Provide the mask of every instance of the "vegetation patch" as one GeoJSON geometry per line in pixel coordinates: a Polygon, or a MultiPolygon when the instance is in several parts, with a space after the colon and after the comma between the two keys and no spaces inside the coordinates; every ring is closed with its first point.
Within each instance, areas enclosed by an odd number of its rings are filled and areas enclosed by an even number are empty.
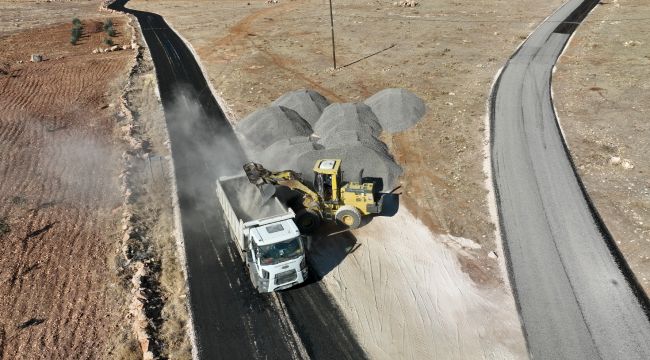
{"type": "Polygon", "coordinates": [[[72,23],[71,35],[70,42],[72,45],[76,45],[81,36],[83,27],[81,21],[77,18],[73,18],[72,23]]]}
{"type": "Polygon", "coordinates": [[[2,236],[5,234],[10,232],[10,227],[8,223],[6,218],[2,217],[1,219],[0,217],[0,236],[2,236]]]}

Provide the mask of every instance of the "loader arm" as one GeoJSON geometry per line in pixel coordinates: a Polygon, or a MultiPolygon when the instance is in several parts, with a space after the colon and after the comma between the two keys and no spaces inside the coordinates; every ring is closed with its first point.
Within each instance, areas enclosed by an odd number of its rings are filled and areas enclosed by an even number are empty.
{"type": "Polygon", "coordinates": [[[304,195],[305,199],[303,203],[305,207],[320,212],[321,210],[321,203],[319,195],[304,184],[302,178],[301,174],[291,170],[286,170],[275,172],[270,171],[266,169],[260,164],[251,162],[244,165],[244,169],[249,180],[253,184],[259,187],[265,184],[269,184],[277,186],[284,186],[301,193],[304,195]]]}

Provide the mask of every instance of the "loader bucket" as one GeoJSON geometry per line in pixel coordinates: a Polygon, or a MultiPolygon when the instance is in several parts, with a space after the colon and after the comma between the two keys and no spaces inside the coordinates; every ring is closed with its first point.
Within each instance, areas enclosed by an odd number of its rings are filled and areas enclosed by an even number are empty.
{"type": "Polygon", "coordinates": [[[243,168],[250,182],[255,185],[261,185],[266,183],[264,179],[264,175],[268,174],[268,170],[266,170],[262,165],[252,162],[244,164],[243,168]]]}

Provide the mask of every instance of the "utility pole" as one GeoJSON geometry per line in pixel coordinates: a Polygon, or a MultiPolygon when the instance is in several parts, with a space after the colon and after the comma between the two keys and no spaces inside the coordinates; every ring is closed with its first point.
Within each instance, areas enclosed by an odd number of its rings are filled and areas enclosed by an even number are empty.
{"type": "Polygon", "coordinates": [[[333,14],[332,0],[329,0],[330,11],[331,29],[332,47],[333,67],[335,69],[337,68],[336,64],[335,43],[334,31],[333,14]]]}

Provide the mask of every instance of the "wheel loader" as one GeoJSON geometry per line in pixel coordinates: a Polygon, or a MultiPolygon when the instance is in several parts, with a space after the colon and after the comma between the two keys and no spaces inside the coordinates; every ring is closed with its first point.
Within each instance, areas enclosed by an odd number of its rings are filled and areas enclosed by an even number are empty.
{"type": "Polygon", "coordinates": [[[275,192],[275,186],[283,186],[303,194],[299,206],[296,210],[296,222],[300,230],[305,233],[311,232],[319,226],[322,220],[333,220],[354,230],[361,225],[362,216],[381,213],[383,198],[375,188],[375,184],[371,182],[364,183],[358,182],[343,182],[340,169],[341,159],[321,159],[316,161],[313,169],[315,177],[313,189],[306,185],[301,174],[291,170],[273,172],[266,169],[260,164],[251,162],[244,165],[244,170],[250,182],[258,187],[264,193],[269,193],[267,186],[272,186],[271,193],[275,192]]]}

